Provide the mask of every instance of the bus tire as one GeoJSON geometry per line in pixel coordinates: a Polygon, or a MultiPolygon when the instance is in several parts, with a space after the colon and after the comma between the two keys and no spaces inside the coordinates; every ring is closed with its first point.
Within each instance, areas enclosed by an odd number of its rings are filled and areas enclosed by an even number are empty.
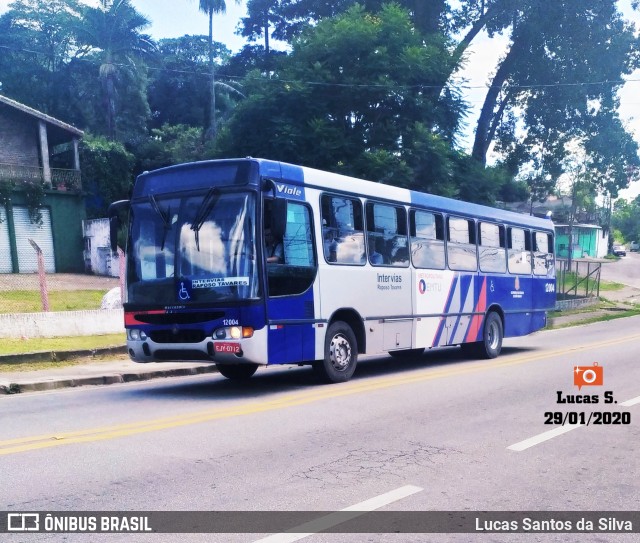
{"type": "Polygon", "coordinates": [[[332,383],[344,382],[349,380],[352,376],[355,370],[357,364],[358,350],[356,337],[349,325],[341,321],[336,321],[329,326],[325,339],[325,356],[323,360],[314,361],[313,367],[316,374],[323,382],[332,383]]]}
{"type": "Polygon", "coordinates": [[[466,343],[461,345],[462,352],[467,355],[484,359],[492,359],[497,357],[501,352],[503,337],[503,326],[501,318],[496,312],[492,311],[486,316],[483,328],[483,338],[481,342],[466,343]]]}
{"type": "Polygon", "coordinates": [[[244,380],[248,379],[254,375],[258,368],[258,364],[215,364],[220,374],[229,379],[236,380],[244,380]]]}
{"type": "Polygon", "coordinates": [[[483,339],[480,343],[480,354],[482,358],[491,359],[496,358],[501,352],[503,337],[503,326],[501,318],[496,312],[492,311],[487,316],[483,328],[483,339]]]}

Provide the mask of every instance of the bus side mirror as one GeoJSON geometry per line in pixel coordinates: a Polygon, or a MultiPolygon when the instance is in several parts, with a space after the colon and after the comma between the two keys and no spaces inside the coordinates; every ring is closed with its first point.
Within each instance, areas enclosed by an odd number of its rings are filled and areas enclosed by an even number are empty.
{"type": "Polygon", "coordinates": [[[270,226],[272,233],[276,239],[282,240],[286,231],[287,209],[287,200],[277,198],[273,201],[272,208],[272,213],[270,226]]]}
{"type": "Polygon", "coordinates": [[[120,226],[120,222],[119,217],[116,215],[109,218],[110,234],[110,244],[112,253],[116,253],[118,248],[117,239],[118,233],[120,226]]]}
{"type": "Polygon", "coordinates": [[[120,219],[118,214],[120,211],[129,207],[129,200],[120,200],[109,205],[108,211],[110,234],[110,244],[112,252],[116,254],[118,247],[118,232],[120,228],[120,219]]]}

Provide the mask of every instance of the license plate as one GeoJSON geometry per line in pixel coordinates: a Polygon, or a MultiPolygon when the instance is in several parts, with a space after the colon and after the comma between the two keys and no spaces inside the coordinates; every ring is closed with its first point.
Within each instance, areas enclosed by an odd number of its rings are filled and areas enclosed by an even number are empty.
{"type": "Polygon", "coordinates": [[[214,348],[215,352],[226,353],[230,353],[235,354],[241,352],[240,344],[236,343],[228,342],[214,342],[214,348]]]}

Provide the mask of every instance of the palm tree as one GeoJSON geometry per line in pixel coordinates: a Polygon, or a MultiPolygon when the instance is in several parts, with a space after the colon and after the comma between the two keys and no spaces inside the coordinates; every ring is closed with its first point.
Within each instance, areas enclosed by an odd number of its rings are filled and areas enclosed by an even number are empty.
{"type": "MultiPolygon", "coordinates": [[[[219,14],[226,13],[226,4],[225,0],[199,0],[199,10],[208,15],[209,19],[208,49],[209,57],[208,61],[209,65],[210,79],[210,106],[211,110],[208,134],[211,139],[215,140],[217,136],[216,115],[215,86],[215,69],[214,60],[213,37],[213,17],[214,13],[219,14]]],[[[240,4],[242,0],[235,0],[236,4],[240,4]]]]}
{"type": "Polygon", "coordinates": [[[99,54],[100,61],[99,76],[104,92],[106,132],[109,139],[114,139],[116,131],[116,102],[118,74],[121,69],[136,69],[136,60],[148,55],[156,49],[155,44],[149,36],[140,32],[151,23],[131,5],[129,0],[101,0],[101,8],[85,7],[82,26],[78,30],[79,42],[99,54]]]}

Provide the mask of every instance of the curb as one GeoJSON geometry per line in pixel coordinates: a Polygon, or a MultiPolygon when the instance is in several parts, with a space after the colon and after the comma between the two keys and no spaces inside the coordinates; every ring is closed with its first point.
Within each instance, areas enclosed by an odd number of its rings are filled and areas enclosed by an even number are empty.
{"type": "Polygon", "coordinates": [[[12,383],[8,385],[0,385],[0,395],[15,394],[23,392],[40,391],[45,391],[63,388],[84,386],[87,385],[105,385],[138,381],[143,381],[156,378],[169,377],[185,376],[217,372],[217,367],[213,364],[187,368],[174,368],[166,370],[157,370],[118,374],[116,373],[99,376],[91,376],[76,378],[64,378],[56,380],[55,379],[24,383],[12,383]]]}

